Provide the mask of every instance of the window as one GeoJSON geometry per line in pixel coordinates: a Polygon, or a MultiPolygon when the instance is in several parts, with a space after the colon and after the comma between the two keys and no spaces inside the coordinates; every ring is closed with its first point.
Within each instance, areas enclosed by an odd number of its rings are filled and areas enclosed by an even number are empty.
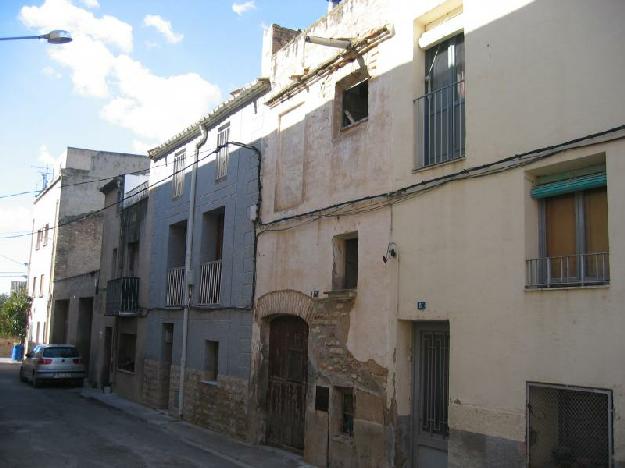
{"type": "Polygon", "coordinates": [[[329,408],[329,387],[316,386],[315,397],[315,410],[317,411],[328,412],[329,408]]]}
{"type": "Polygon", "coordinates": [[[44,275],[42,274],[40,275],[39,288],[39,297],[43,297],[44,295],[44,275]]]}
{"type": "Polygon", "coordinates": [[[341,129],[345,129],[363,120],[367,119],[368,115],[368,80],[365,80],[343,91],[342,100],[341,129]]]}
{"type": "Polygon", "coordinates": [[[111,273],[111,278],[116,278],[117,276],[117,263],[118,251],[116,247],[112,252],[111,273]]]}
{"type": "Polygon", "coordinates": [[[43,232],[43,246],[46,246],[48,242],[49,232],[49,224],[46,224],[44,229],[43,232]]]}
{"type": "Polygon", "coordinates": [[[601,284],[609,282],[608,209],[605,171],[572,178],[561,179],[536,185],[532,191],[532,196],[538,199],[540,211],[539,242],[540,258],[528,260],[528,286],[551,287],[570,285],[601,284]]]}
{"type": "Polygon", "coordinates": [[[41,338],[42,343],[44,343],[48,340],[46,338],[47,326],[47,322],[44,321],[43,324],[43,329],[42,340],[41,338]]]}
{"type": "Polygon", "coordinates": [[[338,389],[341,400],[341,432],[350,436],[353,436],[354,424],[354,398],[353,389],[349,388],[338,389]]]}
{"type": "Polygon", "coordinates": [[[528,384],[528,433],[529,467],[558,466],[610,466],[610,456],[612,452],[612,420],[611,416],[612,400],[612,392],[604,390],[537,384],[528,384]]]}
{"type": "Polygon", "coordinates": [[[334,241],[334,256],[333,279],[333,289],[337,290],[346,289],[356,289],[358,281],[358,237],[357,232],[343,236],[336,237],[334,241]]]}
{"type": "Polygon", "coordinates": [[[173,167],[172,184],[172,198],[176,198],[182,196],[184,188],[185,168],[185,151],[183,150],[175,154],[173,167]]]}
{"type": "Polygon", "coordinates": [[[120,333],[119,336],[117,363],[117,369],[129,372],[135,372],[136,337],[136,334],[132,333],[120,333]]]}
{"type": "Polygon", "coordinates": [[[230,128],[229,124],[226,124],[218,129],[218,140],[217,142],[219,149],[217,156],[216,177],[217,180],[224,178],[227,174],[229,154],[229,149],[227,144],[229,140],[229,132],[230,128]]]}
{"type": "Polygon", "coordinates": [[[32,293],[32,297],[36,297],[36,291],[37,291],[36,287],[37,281],[37,276],[33,277],[32,293]]]}
{"type": "Polygon", "coordinates": [[[425,94],[416,100],[418,146],[417,167],[434,165],[464,157],[465,123],[465,104],[464,71],[465,67],[464,48],[464,34],[459,34],[436,45],[425,52],[425,94]]]}
{"type": "Polygon", "coordinates": [[[204,366],[205,376],[205,380],[210,381],[218,381],[219,359],[219,341],[214,341],[206,340],[205,345],[205,362],[204,366]]]}
{"type": "Polygon", "coordinates": [[[133,277],[138,270],[139,258],[139,241],[134,242],[129,242],[127,245],[127,268],[128,276],[133,277]]]}
{"type": "Polygon", "coordinates": [[[41,246],[42,236],[42,230],[38,230],[36,234],[36,247],[35,245],[36,250],[39,250],[41,246]]]}
{"type": "Polygon", "coordinates": [[[206,213],[203,215],[202,236],[202,240],[200,250],[201,272],[200,277],[200,304],[205,305],[210,305],[220,303],[220,294],[222,263],[224,228],[224,218],[225,212],[223,207],[206,213]]]}
{"type": "Polygon", "coordinates": [[[36,342],[39,343],[40,343],[40,322],[37,322],[36,329],[36,342]]]}

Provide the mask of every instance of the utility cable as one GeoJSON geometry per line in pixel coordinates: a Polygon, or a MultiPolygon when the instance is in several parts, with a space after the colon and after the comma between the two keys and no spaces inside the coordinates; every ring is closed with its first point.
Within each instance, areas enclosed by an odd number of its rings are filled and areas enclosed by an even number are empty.
{"type": "MultiPolygon", "coordinates": [[[[196,164],[193,161],[192,163],[153,183],[145,187],[144,188],[104,207],[86,214],[78,218],[70,220],[49,228],[51,230],[66,226],[83,220],[96,215],[104,211],[109,208],[122,204],[125,200],[136,197],[144,192],[148,191],[153,187],[157,186],[171,178],[175,175],[182,172],[196,164]]],[[[227,142],[217,146],[214,150],[205,153],[202,157],[197,160],[198,163],[203,160],[214,154],[216,154],[224,148],[231,144],[236,146],[240,146],[248,148],[253,148],[258,151],[255,147],[237,142],[227,142]]],[[[34,231],[22,234],[0,237],[0,239],[12,239],[35,235],[37,231],[34,231]]]]}

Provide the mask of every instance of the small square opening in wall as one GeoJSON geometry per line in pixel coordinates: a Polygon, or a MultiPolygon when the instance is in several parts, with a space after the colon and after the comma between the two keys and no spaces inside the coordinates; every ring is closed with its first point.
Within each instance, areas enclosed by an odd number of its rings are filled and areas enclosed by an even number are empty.
{"type": "Polygon", "coordinates": [[[315,397],[315,410],[317,411],[328,412],[329,408],[329,387],[316,386],[315,397]]]}
{"type": "Polygon", "coordinates": [[[204,368],[205,374],[205,380],[210,381],[218,381],[218,372],[219,368],[218,364],[219,360],[219,342],[217,341],[206,340],[205,345],[205,364],[204,368]]]}
{"type": "Polygon", "coordinates": [[[337,290],[356,289],[358,282],[358,232],[334,237],[334,253],[333,276],[333,289],[337,290]]]}
{"type": "Polygon", "coordinates": [[[365,80],[343,91],[342,102],[342,114],[341,128],[347,128],[359,122],[368,118],[368,80],[365,80]]]}

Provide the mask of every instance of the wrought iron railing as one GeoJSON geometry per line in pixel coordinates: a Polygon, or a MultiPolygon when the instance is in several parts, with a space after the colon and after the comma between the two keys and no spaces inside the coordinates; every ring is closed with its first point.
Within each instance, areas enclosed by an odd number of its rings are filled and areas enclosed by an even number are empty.
{"type": "Polygon", "coordinates": [[[609,265],[609,253],[604,252],[532,259],[526,260],[527,288],[579,286],[605,284],[610,281],[609,265]]]}
{"type": "Polygon", "coordinates": [[[462,80],[431,92],[420,97],[414,101],[417,126],[417,167],[430,166],[462,158],[465,153],[465,95],[464,81],[462,80]]]}
{"type": "Polygon", "coordinates": [[[218,304],[220,301],[220,293],[221,279],[222,261],[220,260],[204,263],[201,268],[200,289],[200,305],[207,305],[218,304]]]}
{"type": "Polygon", "coordinates": [[[175,268],[171,268],[168,272],[167,279],[167,283],[166,306],[173,307],[181,306],[184,304],[185,290],[185,267],[177,267],[175,268]]]}
{"type": "Polygon", "coordinates": [[[106,304],[105,315],[112,316],[129,315],[133,315],[137,313],[139,309],[138,299],[139,297],[139,277],[123,277],[111,280],[107,283],[106,304]]]}

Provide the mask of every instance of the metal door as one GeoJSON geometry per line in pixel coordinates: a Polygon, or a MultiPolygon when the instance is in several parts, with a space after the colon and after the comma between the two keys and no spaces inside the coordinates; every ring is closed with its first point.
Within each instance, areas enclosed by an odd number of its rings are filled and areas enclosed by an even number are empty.
{"type": "Polygon", "coordinates": [[[308,326],[302,319],[294,317],[278,317],[270,323],[269,352],[268,414],[267,435],[267,440],[270,444],[304,450],[304,434],[307,379],[307,352],[308,326]]]}
{"type": "Polygon", "coordinates": [[[421,468],[442,467],[447,467],[448,411],[449,389],[449,355],[450,343],[449,326],[447,322],[415,323],[413,338],[413,387],[412,438],[413,466],[421,468]]]}

